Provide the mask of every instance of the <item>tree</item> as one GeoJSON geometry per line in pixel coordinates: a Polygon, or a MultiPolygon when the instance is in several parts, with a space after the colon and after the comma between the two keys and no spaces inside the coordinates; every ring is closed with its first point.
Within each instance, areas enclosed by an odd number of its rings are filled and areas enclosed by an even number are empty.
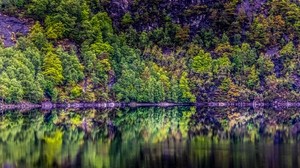
{"type": "Polygon", "coordinates": [[[28,58],[34,67],[35,74],[33,75],[35,75],[39,72],[41,71],[42,61],[41,54],[39,50],[35,48],[29,47],[28,46],[24,52],[23,52],[25,57],[28,58]]]}
{"type": "Polygon", "coordinates": [[[257,59],[258,72],[260,75],[261,76],[265,78],[266,76],[271,75],[273,74],[274,68],[274,64],[270,58],[265,56],[266,55],[261,54],[259,57],[258,61],[257,59]]]}
{"type": "Polygon", "coordinates": [[[91,44],[90,49],[91,47],[91,51],[92,51],[97,55],[99,56],[103,54],[107,54],[111,52],[112,50],[111,44],[110,46],[108,43],[104,43],[101,39],[98,39],[95,43],[91,44]]]}
{"type": "Polygon", "coordinates": [[[7,74],[5,73],[1,73],[0,78],[0,97],[3,102],[3,100],[7,101],[5,100],[9,99],[10,94],[9,89],[10,80],[7,74]]]}
{"type": "Polygon", "coordinates": [[[32,0],[29,6],[28,7],[27,12],[32,16],[37,19],[41,19],[45,18],[48,13],[52,13],[55,8],[56,5],[55,1],[45,0],[32,0]]]}
{"type": "Polygon", "coordinates": [[[92,26],[92,29],[94,33],[95,38],[96,37],[101,33],[104,41],[105,41],[111,38],[113,34],[112,21],[108,15],[107,13],[103,12],[102,13],[100,12],[93,16],[90,22],[92,26]]]}
{"type": "Polygon", "coordinates": [[[207,74],[210,75],[212,70],[212,61],[213,61],[211,56],[210,53],[206,53],[204,50],[200,50],[200,51],[197,56],[196,55],[193,59],[192,66],[192,70],[197,73],[203,74],[207,74]]]}
{"type": "Polygon", "coordinates": [[[249,44],[245,43],[244,43],[240,46],[242,47],[235,47],[231,56],[232,62],[233,63],[232,70],[235,74],[244,74],[247,67],[250,67],[254,65],[257,59],[257,57],[256,50],[251,48],[249,44]]]}
{"type": "Polygon", "coordinates": [[[296,50],[294,45],[293,42],[290,42],[288,43],[281,49],[279,53],[280,55],[280,56],[288,58],[293,58],[296,54],[296,50]]]}
{"type": "Polygon", "coordinates": [[[46,36],[45,36],[43,27],[41,26],[39,22],[36,22],[32,28],[31,27],[31,31],[29,35],[29,38],[39,50],[40,50],[47,47],[48,46],[48,42],[46,36]]]}
{"type": "Polygon", "coordinates": [[[251,33],[249,35],[249,39],[253,41],[254,42],[258,42],[260,45],[265,46],[269,44],[270,40],[269,28],[268,23],[264,15],[258,15],[254,20],[252,24],[251,25],[251,33]]]}
{"type": "Polygon", "coordinates": [[[41,86],[39,82],[35,81],[31,81],[30,85],[28,86],[30,87],[24,88],[24,99],[28,100],[32,102],[38,103],[39,102],[43,99],[44,95],[44,91],[41,86]]]}
{"type": "Polygon", "coordinates": [[[121,20],[122,25],[126,26],[127,27],[129,25],[133,23],[133,21],[130,13],[128,11],[127,14],[126,12],[122,18],[122,22],[121,20]]]}
{"type": "Polygon", "coordinates": [[[228,57],[224,56],[222,57],[221,57],[217,59],[213,60],[212,67],[213,65],[213,70],[211,71],[215,74],[214,75],[220,76],[218,75],[227,75],[230,71],[231,67],[231,63],[228,57]]]}
{"type": "Polygon", "coordinates": [[[44,74],[45,79],[52,83],[53,85],[57,85],[61,84],[64,78],[63,77],[63,70],[61,61],[57,55],[51,51],[49,51],[46,55],[43,61],[42,72],[43,76],[44,74]]]}
{"type": "Polygon", "coordinates": [[[225,77],[222,81],[220,86],[219,87],[222,91],[227,92],[229,91],[230,87],[230,86],[232,83],[231,79],[229,77],[225,77]]]}
{"type": "Polygon", "coordinates": [[[248,78],[247,82],[247,86],[251,89],[253,89],[259,85],[259,74],[255,68],[255,66],[252,66],[250,70],[249,74],[247,78],[248,78]]]}
{"type": "Polygon", "coordinates": [[[170,85],[171,87],[168,93],[169,93],[169,98],[167,98],[173,102],[179,102],[180,88],[178,82],[178,80],[177,80],[173,78],[172,78],[170,83],[171,83],[170,85]]]}
{"type": "Polygon", "coordinates": [[[53,21],[51,17],[47,16],[45,20],[46,30],[46,32],[45,33],[48,39],[56,40],[62,38],[65,31],[64,25],[61,21],[55,22],[57,21],[53,21]]]}
{"type": "Polygon", "coordinates": [[[8,103],[16,103],[20,102],[23,98],[24,92],[21,84],[18,80],[14,78],[9,81],[9,88],[8,93],[9,91],[8,95],[7,99],[6,99],[8,103]]]}
{"type": "Polygon", "coordinates": [[[189,86],[189,82],[187,77],[187,73],[185,72],[183,72],[181,77],[180,80],[179,85],[181,92],[181,101],[184,102],[196,102],[196,98],[195,95],[193,95],[189,86]]]}
{"type": "Polygon", "coordinates": [[[177,41],[179,44],[183,44],[185,42],[189,39],[190,28],[187,26],[183,26],[185,27],[180,27],[177,31],[175,37],[177,41]]]}
{"type": "Polygon", "coordinates": [[[143,31],[140,35],[139,39],[140,43],[140,47],[145,48],[143,47],[147,47],[149,43],[149,39],[148,35],[146,31],[143,31]]]}
{"type": "Polygon", "coordinates": [[[62,64],[64,81],[65,81],[66,84],[76,84],[81,81],[83,80],[84,76],[83,70],[84,68],[80,63],[74,51],[71,51],[71,55],[66,52],[64,52],[60,47],[57,52],[62,64]]]}
{"type": "Polygon", "coordinates": [[[118,82],[114,85],[113,90],[115,91],[117,98],[117,100],[122,101],[128,102],[133,101],[137,101],[139,96],[141,87],[142,87],[140,78],[136,76],[136,72],[130,69],[125,69],[122,71],[122,75],[119,79],[118,82]]]}

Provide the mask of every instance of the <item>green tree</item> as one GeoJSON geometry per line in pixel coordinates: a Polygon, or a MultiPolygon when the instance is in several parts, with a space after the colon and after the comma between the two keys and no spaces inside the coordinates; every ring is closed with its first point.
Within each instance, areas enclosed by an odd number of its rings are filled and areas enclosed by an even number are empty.
{"type": "Polygon", "coordinates": [[[241,47],[235,47],[231,56],[232,62],[233,63],[232,70],[235,74],[243,74],[245,73],[245,69],[247,69],[247,67],[250,67],[254,65],[258,57],[257,58],[256,50],[252,49],[249,44],[245,43],[243,43],[241,47]]]}
{"type": "Polygon", "coordinates": [[[122,18],[122,19],[121,23],[125,26],[127,26],[133,23],[133,21],[130,13],[128,12],[127,13],[126,12],[122,18]]]}
{"type": "Polygon", "coordinates": [[[271,58],[268,57],[262,54],[259,57],[258,61],[257,59],[258,73],[263,77],[265,77],[269,75],[272,75],[274,70],[274,64],[271,59],[271,58]]]}
{"type": "Polygon", "coordinates": [[[187,73],[185,72],[183,72],[181,77],[180,79],[179,86],[182,94],[181,97],[181,101],[184,102],[196,102],[196,98],[191,91],[190,87],[189,86],[189,82],[187,77],[187,73]]]}
{"type": "Polygon", "coordinates": [[[43,61],[42,72],[43,76],[44,74],[45,79],[52,83],[53,85],[57,85],[61,84],[64,78],[63,77],[63,70],[62,63],[58,56],[54,53],[50,51],[49,51],[46,55],[43,61]]]}
{"type": "Polygon", "coordinates": [[[170,82],[172,83],[170,84],[171,86],[169,93],[169,97],[168,99],[173,102],[179,102],[180,88],[177,80],[173,78],[172,78],[170,82]]]}
{"type": "Polygon", "coordinates": [[[264,15],[258,15],[254,20],[252,24],[251,25],[251,34],[250,32],[249,37],[253,42],[257,42],[259,45],[257,46],[258,48],[260,44],[261,45],[265,46],[269,44],[270,40],[270,37],[268,23],[264,15]]]}
{"type": "Polygon", "coordinates": [[[61,61],[62,66],[63,70],[63,74],[64,80],[66,84],[75,84],[83,80],[84,76],[83,69],[85,68],[80,64],[79,60],[74,51],[71,51],[71,54],[68,53],[63,51],[60,47],[57,52],[58,55],[61,61]]]}
{"type": "Polygon", "coordinates": [[[290,42],[288,43],[281,49],[279,53],[280,55],[280,56],[288,58],[293,58],[296,54],[296,50],[294,45],[293,42],[290,42]]]}
{"type": "Polygon", "coordinates": [[[247,86],[251,89],[253,89],[259,85],[259,74],[255,68],[255,66],[252,66],[249,73],[247,82],[247,86]]]}
{"type": "Polygon", "coordinates": [[[213,71],[214,75],[218,75],[216,76],[223,75],[228,75],[230,71],[231,67],[231,63],[228,57],[224,56],[222,57],[221,57],[217,59],[213,60],[212,67],[213,65],[213,71]]]}
{"type": "Polygon", "coordinates": [[[133,101],[138,101],[139,94],[142,94],[139,92],[142,86],[141,83],[141,79],[135,74],[137,73],[130,69],[124,69],[122,72],[122,76],[120,77],[118,81],[114,86],[114,88],[113,88],[116,94],[117,100],[122,101],[128,102],[133,101]]]}
{"type": "Polygon", "coordinates": [[[211,56],[210,53],[205,52],[204,50],[200,50],[200,51],[197,56],[196,55],[193,59],[192,66],[192,70],[197,73],[204,74],[208,74],[210,75],[212,71],[212,63],[213,61],[211,56]]]}
{"type": "Polygon", "coordinates": [[[39,22],[36,22],[32,28],[31,27],[31,31],[29,35],[29,39],[33,42],[36,47],[40,50],[47,47],[48,46],[48,42],[46,37],[44,33],[44,29],[43,28],[39,22]]]}
{"type": "Polygon", "coordinates": [[[52,17],[47,16],[45,20],[46,30],[46,32],[45,33],[48,39],[56,40],[62,38],[65,31],[64,25],[63,23],[59,21],[59,22],[52,21],[51,18],[52,17]]]}

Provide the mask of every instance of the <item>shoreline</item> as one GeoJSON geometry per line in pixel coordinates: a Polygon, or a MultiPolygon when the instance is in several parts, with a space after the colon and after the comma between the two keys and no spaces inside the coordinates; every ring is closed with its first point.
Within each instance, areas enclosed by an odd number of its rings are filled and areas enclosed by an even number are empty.
{"type": "Polygon", "coordinates": [[[295,107],[300,108],[300,102],[277,101],[266,103],[268,102],[253,102],[210,102],[188,103],[172,103],[168,102],[154,103],[143,103],[131,102],[132,103],[113,102],[100,103],[94,102],[88,102],[66,103],[61,103],[43,102],[39,104],[29,103],[27,102],[14,104],[10,104],[0,103],[0,110],[6,110],[29,109],[35,109],[40,108],[44,110],[58,109],[62,108],[67,109],[73,109],[96,108],[123,108],[128,107],[132,108],[145,107],[167,107],[184,106],[207,107],[241,107],[264,108],[284,108],[295,107]]]}
{"type": "Polygon", "coordinates": [[[35,109],[40,108],[44,110],[59,109],[74,109],[95,108],[123,108],[128,107],[132,108],[141,107],[165,107],[186,106],[194,106],[197,104],[193,103],[171,103],[167,102],[155,103],[142,103],[130,102],[132,103],[112,102],[101,103],[93,102],[87,102],[67,103],[57,103],[47,102],[43,102],[40,104],[28,103],[24,103],[10,104],[0,103],[0,110],[5,110],[26,109],[35,109]]]}

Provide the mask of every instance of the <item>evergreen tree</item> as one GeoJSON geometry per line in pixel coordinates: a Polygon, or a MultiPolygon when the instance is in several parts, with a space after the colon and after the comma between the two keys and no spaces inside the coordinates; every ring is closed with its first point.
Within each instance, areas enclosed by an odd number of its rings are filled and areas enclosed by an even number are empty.
{"type": "Polygon", "coordinates": [[[42,73],[47,81],[49,81],[51,84],[56,85],[62,84],[63,78],[64,80],[63,74],[63,70],[61,61],[57,55],[51,51],[49,51],[45,56],[44,61],[43,59],[42,73]]]}

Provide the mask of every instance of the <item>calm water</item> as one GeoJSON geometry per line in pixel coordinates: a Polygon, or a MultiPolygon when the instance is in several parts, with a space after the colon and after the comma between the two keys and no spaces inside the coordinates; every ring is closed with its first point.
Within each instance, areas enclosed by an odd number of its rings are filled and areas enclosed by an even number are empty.
{"type": "Polygon", "coordinates": [[[189,108],[171,108],[167,109],[157,108],[146,108],[115,110],[88,110],[74,111],[70,110],[38,111],[21,112],[17,111],[6,112],[0,116],[0,162],[3,167],[107,167],[119,168],[126,167],[132,168],[137,167],[151,167],[155,168],[164,167],[221,167],[228,168],[235,167],[239,168],[272,167],[300,167],[300,142],[300,114],[297,109],[274,111],[265,109],[261,110],[245,109],[219,108],[212,109],[188,107],[189,108]]]}

